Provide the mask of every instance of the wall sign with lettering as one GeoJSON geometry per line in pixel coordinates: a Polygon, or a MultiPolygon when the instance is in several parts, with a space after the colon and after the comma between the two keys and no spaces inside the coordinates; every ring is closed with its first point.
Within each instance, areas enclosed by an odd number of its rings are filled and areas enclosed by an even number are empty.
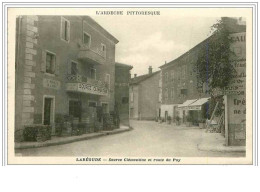
{"type": "Polygon", "coordinates": [[[51,79],[48,79],[44,78],[43,81],[43,87],[53,89],[59,90],[60,88],[60,81],[55,80],[51,79]]]}

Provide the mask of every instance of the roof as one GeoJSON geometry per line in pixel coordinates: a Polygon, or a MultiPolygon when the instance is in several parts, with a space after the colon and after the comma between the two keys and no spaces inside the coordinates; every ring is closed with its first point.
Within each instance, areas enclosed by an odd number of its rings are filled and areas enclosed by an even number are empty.
{"type": "Polygon", "coordinates": [[[155,72],[151,73],[153,74],[147,74],[139,76],[132,78],[131,79],[130,84],[138,84],[143,81],[155,75],[156,74],[157,74],[161,71],[157,71],[155,72]]]}
{"type": "MultiPolygon", "coordinates": [[[[246,32],[246,25],[242,25],[238,24],[238,20],[234,18],[226,17],[222,17],[222,19],[224,22],[226,27],[230,34],[235,33],[242,32],[246,32]]],[[[210,36],[201,42],[196,45],[192,48],[180,56],[173,60],[168,63],[165,64],[159,67],[160,68],[162,69],[163,68],[173,64],[175,62],[183,57],[184,57],[196,48],[204,43],[208,40],[214,36],[212,35],[210,36]]]]}
{"type": "Polygon", "coordinates": [[[86,15],[87,16],[83,16],[88,19],[89,22],[96,25],[102,32],[102,33],[108,37],[110,38],[108,39],[110,39],[116,44],[120,41],[117,39],[110,33],[105,29],[98,23],[92,18],[91,17],[86,15]]]}
{"type": "Polygon", "coordinates": [[[210,38],[213,36],[211,36],[207,38],[206,39],[199,43],[189,50],[180,56],[173,60],[168,63],[165,64],[159,67],[160,69],[161,67],[161,69],[170,65],[171,65],[178,60],[179,60],[184,57],[196,48],[204,43],[210,38]]]}
{"type": "Polygon", "coordinates": [[[121,63],[117,62],[114,64],[117,66],[124,67],[132,69],[133,67],[133,66],[121,63]]]}

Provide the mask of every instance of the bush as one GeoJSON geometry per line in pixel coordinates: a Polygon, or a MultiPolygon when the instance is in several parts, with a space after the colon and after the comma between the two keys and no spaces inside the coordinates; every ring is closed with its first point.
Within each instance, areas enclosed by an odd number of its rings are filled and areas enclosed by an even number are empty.
{"type": "Polygon", "coordinates": [[[25,141],[45,141],[51,139],[51,126],[49,125],[34,124],[32,125],[26,125],[23,132],[23,136],[25,141]]]}
{"type": "Polygon", "coordinates": [[[180,117],[178,116],[176,116],[175,119],[178,123],[180,121],[180,117]]]}
{"type": "Polygon", "coordinates": [[[61,136],[62,134],[62,130],[64,126],[64,115],[60,114],[56,114],[55,117],[55,131],[57,136],[61,136]]]}

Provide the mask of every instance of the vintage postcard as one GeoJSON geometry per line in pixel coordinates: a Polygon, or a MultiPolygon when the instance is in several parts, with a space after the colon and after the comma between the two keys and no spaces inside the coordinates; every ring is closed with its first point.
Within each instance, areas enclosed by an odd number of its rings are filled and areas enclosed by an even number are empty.
{"type": "Polygon", "coordinates": [[[253,75],[252,46],[253,40],[252,9],[240,7],[219,8],[213,7],[204,8],[192,7],[173,7],[144,8],[140,7],[130,8],[93,8],[89,7],[75,8],[8,8],[8,17],[8,164],[253,164],[253,116],[252,111],[253,75]]]}

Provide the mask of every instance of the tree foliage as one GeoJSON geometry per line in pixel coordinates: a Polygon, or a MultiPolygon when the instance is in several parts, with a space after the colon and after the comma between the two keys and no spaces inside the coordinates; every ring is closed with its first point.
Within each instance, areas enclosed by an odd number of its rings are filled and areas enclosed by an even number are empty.
{"type": "Polygon", "coordinates": [[[198,81],[202,84],[206,83],[206,84],[210,91],[215,88],[219,88],[223,89],[228,85],[232,77],[231,75],[233,71],[233,67],[230,61],[230,55],[235,54],[231,51],[230,46],[232,40],[229,36],[229,32],[226,27],[222,19],[215,24],[211,27],[211,31],[212,35],[208,38],[199,51],[198,59],[196,64],[197,66],[198,77],[198,81]]]}

